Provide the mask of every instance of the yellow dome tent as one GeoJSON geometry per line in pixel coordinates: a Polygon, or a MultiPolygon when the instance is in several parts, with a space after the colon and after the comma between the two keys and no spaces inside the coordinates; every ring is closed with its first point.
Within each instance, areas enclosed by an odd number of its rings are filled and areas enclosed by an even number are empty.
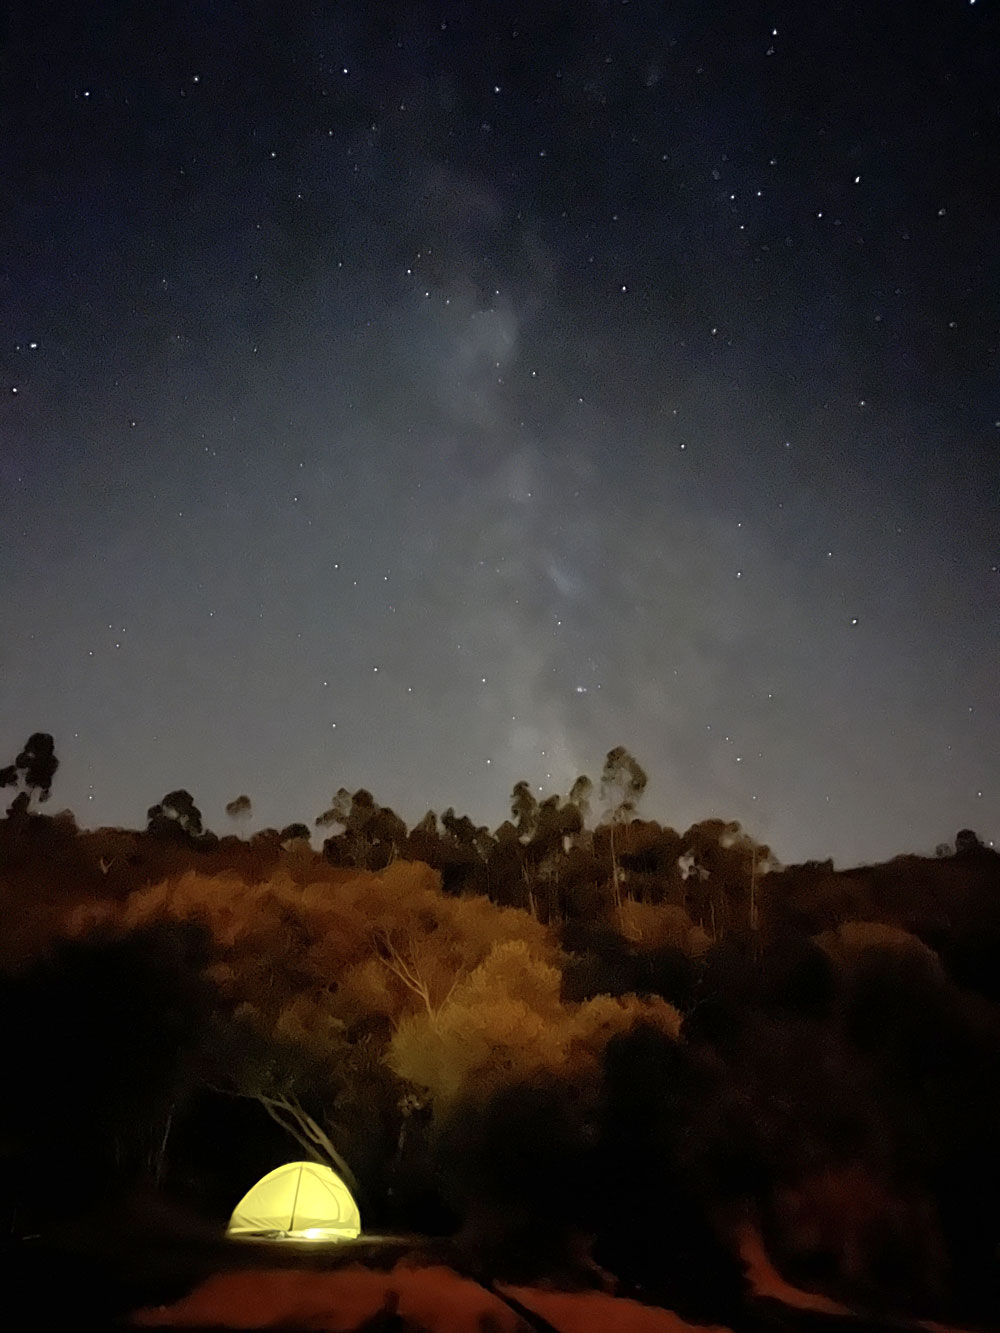
{"type": "Polygon", "coordinates": [[[359,1210],[347,1186],[329,1167],[313,1162],[292,1162],[276,1168],[255,1184],[239,1203],[233,1213],[226,1234],[231,1237],[300,1240],[339,1240],[357,1238],[361,1228],[359,1210]]]}

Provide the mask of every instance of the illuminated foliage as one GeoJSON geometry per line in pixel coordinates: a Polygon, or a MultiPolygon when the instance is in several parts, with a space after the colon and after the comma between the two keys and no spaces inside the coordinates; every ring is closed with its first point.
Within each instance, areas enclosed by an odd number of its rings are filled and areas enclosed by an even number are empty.
{"type": "Polygon", "coordinates": [[[595,1075],[602,1048],[612,1036],[639,1021],[652,1022],[674,1038],[680,1033],[680,1014],[664,1001],[601,996],[576,1006],[562,1002],[560,968],[532,953],[525,940],[507,940],[495,944],[483,962],[457,985],[437,1012],[414,1013],[401,1023],[390,1044],[388,1062],[400,1077],[428,1089],[436,1105],[447,1105],[461,1095],[481,1094],[504,1084],[548,1073],[577,1079],[595,1075]]]}

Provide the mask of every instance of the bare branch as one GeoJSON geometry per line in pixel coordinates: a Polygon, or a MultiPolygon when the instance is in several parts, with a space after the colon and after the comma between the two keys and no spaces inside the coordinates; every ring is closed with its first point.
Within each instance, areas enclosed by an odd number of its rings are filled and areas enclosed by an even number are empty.
{"type": "Polygon", "coordinates": [[[405,958],[394,944],[388,932],[384,931],[376,934],[376,941],[379,946],[379,957],[381,962],[409,989],[420,998],[430,1018],[434,1019],[435,1009],[431,1002],[429,986],[420,975],[411,953],[409,959],[405,958]]]}
{"type": "Polygon", "coordinates": [[[318,1151],[337,1171],[356,1198],[360,1192],[356,1177],[328,1135],[314,1118],[305,1110],[294,1096],[273,1096],[263,1093],[241,1091],[209,1084],[216,1091],[259,1102],[274,1122],[293,1138],[306,1153],[313,1155],[318,1151]]]}

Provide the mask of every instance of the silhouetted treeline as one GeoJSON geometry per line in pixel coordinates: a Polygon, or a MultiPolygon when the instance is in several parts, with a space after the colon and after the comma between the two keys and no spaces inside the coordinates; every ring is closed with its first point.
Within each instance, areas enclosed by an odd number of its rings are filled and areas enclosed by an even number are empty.
{"type": "MultiPolygon", "coordinates": [[[[7,1015],[0,1052],[10,1091],[0,1106],[0,1150],[9,1228],[30,1231],[144,1185],[220,1224],[251,1181],[291,1155],[328,1159],[350,1179],[369,1227],[455,1236],[469,1263],[494,1276],[609,1282],[699,1320],[732,1320],[744,1299],[746,1238],[759,1235],[785,1275],[864,1310],[991,1321],[1000,1293],[1000,858],[967,829],[934,857],[901,856],[885,864],[837,872],[829,861],[785,868],[737,824],[711,818],[681,832],[637,814],[646,776],[627,750],[611,750],[597,784],[581,777],[567,796],[541,799],[523,782],[512,792],[511,819],[492,831],[451,810],[410,827],[367,792],[341,789],[318,819],[241,837],[210,833],[190,792],[174,790],[150,808],[146,830],[79,831],[71,815],[37,813],[58,766],[51,738],[37,732],[2,779],[18,790],[0,827],[0,981],[7,1015]],[[315,827],[331,831],[317,852],[308,839],[315,827]]],[[[241,794],[226,809],[234,820],[252,816],[251,798],[241,794]]]]}

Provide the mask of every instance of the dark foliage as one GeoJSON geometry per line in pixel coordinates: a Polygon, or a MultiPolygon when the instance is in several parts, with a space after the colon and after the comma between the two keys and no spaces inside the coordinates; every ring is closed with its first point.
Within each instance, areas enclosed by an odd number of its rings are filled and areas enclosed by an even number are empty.
{"type": "Polygon", "coordinates": [[[0,1062],[5,1072],[5,1095],[0,1106],[0,1134],[11,1191],[6,1205],[17,1210],[22,1226],[40,1206],[35,1225],[52,1225],[61,1212],[70,1215],[141,1177],[157,1175],[176,1106],[184,1101],[193,1082],[199,1045],[213,1004],[213,993],[201,974],[209,956],[209,940],[199,927],[165,922],[127,934],[63,943],[18,976],[3,980],[0,996],[7,1019],[0,1036],[0,1062]]]}
{"type": "Polygon", "coordinates": [[[695,1320],[730,1322],[744,1305],[745,1289],[738,1261],[717,1230],[710,1209],[718,1201],[701,1194],[685,1142],[711,1094],[712,1075],[685,1050],[652,1028],[640,1027],[611,1041],[606,1052],[590,1202],[590,1221],[596,1235],[595,1258],[643,1298],[662,1303],[695,1320]]]}
{"type": "Polygon", "coordinates": [[[0,788],[20,785],[22,790],[15,799],[15,803],[20,802],[19,809],[26,811],[31,800],[36,797],[40,803],[49,799],[55,774],[59,766],[59,761],[55,754],[53,737],[46,733],[36,732],[31,735],[13,763],[0,769],[0,788]]]}
{"type": "Polygon", "coordinates": [[[541,1080],[504,1087],[485,1102],[464,1102],[453,1111],[438,1136],[437,1157],[446,1196],[464,1221],[459,1244],[475,1267],[509,1280],[532,1281],[555,1275],[579,1274],[582,1230],[593,1211],[593,1183],[584,1117],[564,1086],[554,1081],[541,1080]]]}

